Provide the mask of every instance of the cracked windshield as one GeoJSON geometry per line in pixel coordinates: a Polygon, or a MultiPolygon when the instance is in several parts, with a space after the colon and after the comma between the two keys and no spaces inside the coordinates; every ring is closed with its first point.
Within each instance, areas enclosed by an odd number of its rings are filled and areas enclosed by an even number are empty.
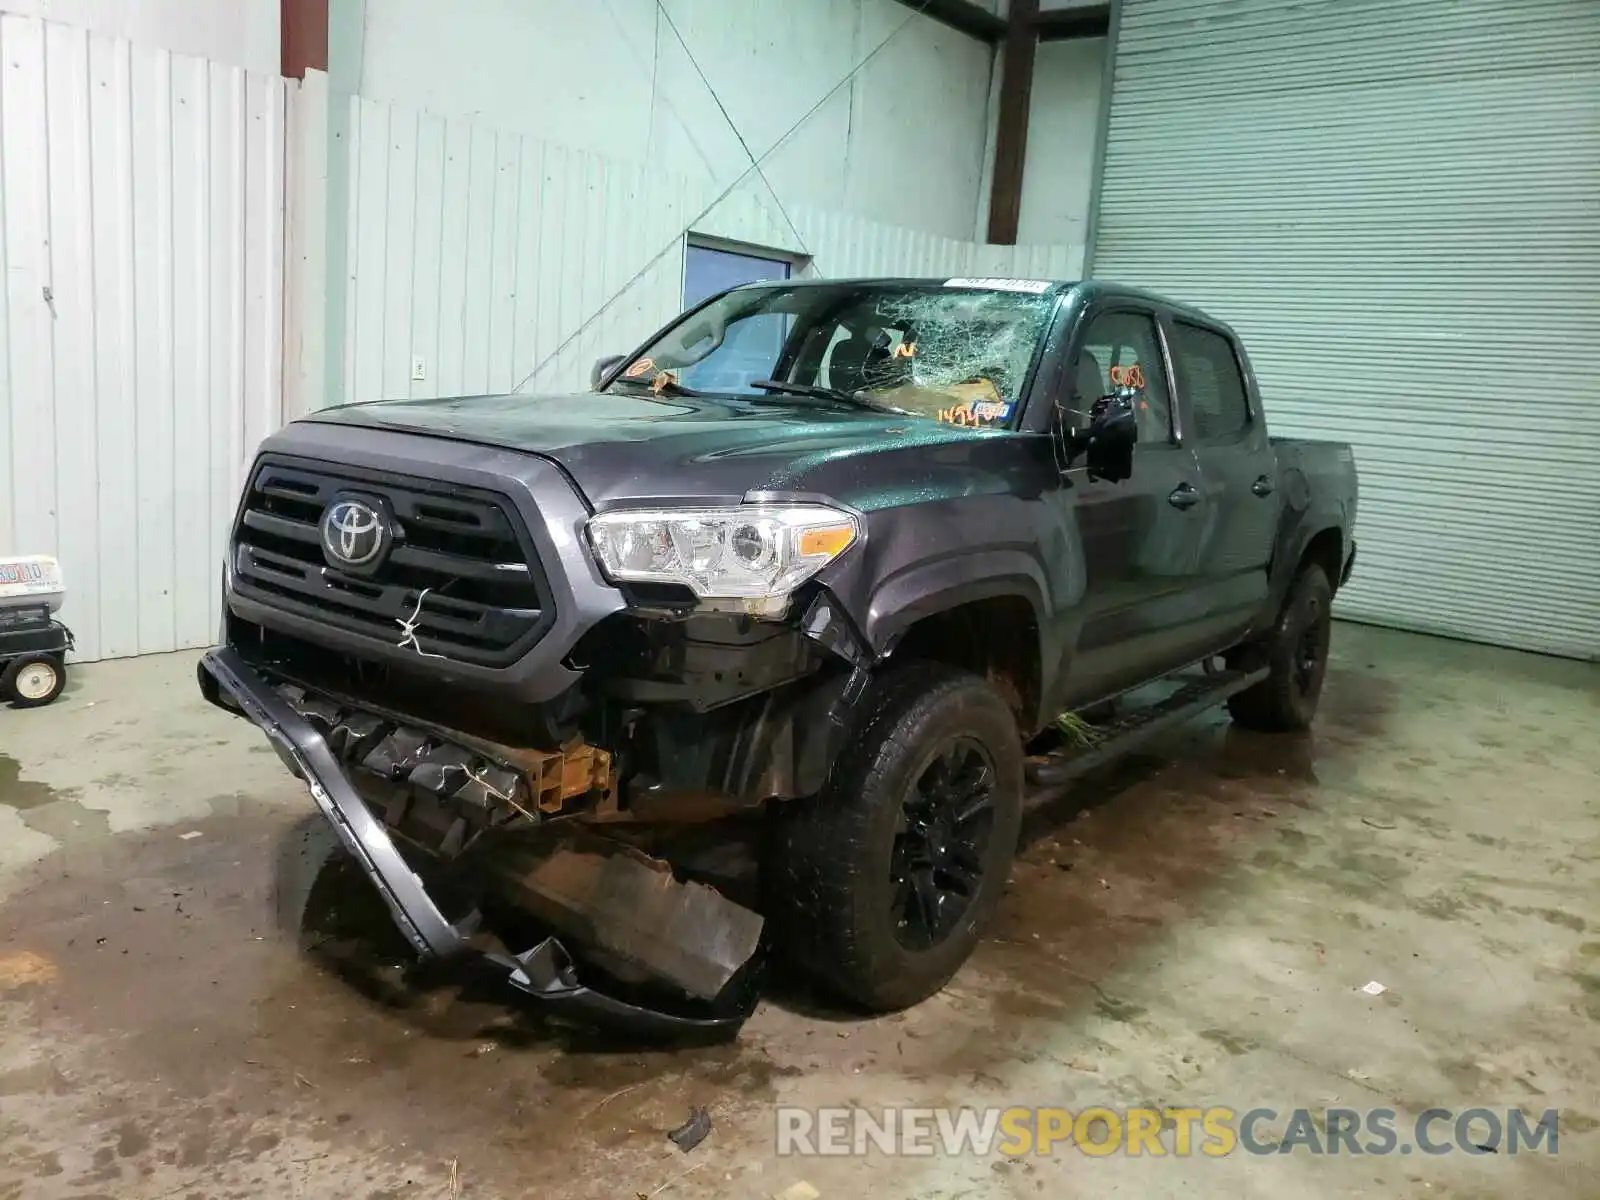
{"type": "Polygon", "coordinates": [[[692,314],[628,364],[608,389],[649,388],[659,393],[743,397],[770,403],[833,405],[885,411],[970,426],[1000,428],[1011,426],[1056,299],[1038,290],[982,290],[946,284],[778,285],[738,289],[692,314]]]}

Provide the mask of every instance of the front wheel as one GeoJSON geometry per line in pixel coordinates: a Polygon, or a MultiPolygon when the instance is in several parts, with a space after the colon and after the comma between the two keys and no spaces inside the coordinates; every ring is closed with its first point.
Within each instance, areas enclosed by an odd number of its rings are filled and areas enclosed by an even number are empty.
{"type": "Polygon", "coordinates": [[[1228,707],[1234,721],[1245,728],[1268,731],[1293,731],[1306,729],[1314,719],[1326,671],[1331,638],[1331,611],[1332,589],[1322,567],[1309,563],[1297,574],[1278,622],[1261,643],[1248,647],[1248,656],[1271,670],[1268,678],[1229,699],[1228,707]]]}
{"type": "Polygon", "coordinates": [[[57,655],[45,653],[36,653],[21,656],[13,660],[0,677],[0,699],[9,701],[18,708],[29,708],[47,705],[59,697],[65,685],[66,675],[64,664],[57,655]]]}
{"type": "Polygon", "coordinates": [[[1003,699],[980,678],[942,665],[919,663],[892,670],[866,695],[851,739],[818,797],[783,804],[774,814],[777,827],[766,870],[777,925],[795,956],[844,998],[871,1011],[892,1011],[913,1005],[940,990],[968,958],[1003,892],[1020,830],[1024,756],[1013,713],[1003,699]]]}

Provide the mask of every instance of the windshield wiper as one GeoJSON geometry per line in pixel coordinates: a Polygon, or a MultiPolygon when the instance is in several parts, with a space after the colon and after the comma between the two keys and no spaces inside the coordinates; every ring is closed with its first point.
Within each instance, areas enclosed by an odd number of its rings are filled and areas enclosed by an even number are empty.
{"type": "Polygon", "coordinates": [[[703,392],[686,387],[671,377],[660,383],[660,374],[649,379],[620,377],[607,386],[607,390],[620,384],[630,385],[647,389],[657,394],[666,394],[691,397],[704,396],[703,392]]]}
{"type": "Polygon", "coordinates": [[[857,394],[838,389],[817,385],[798,384],[772,380],[751,381],[749,386],[759,389],[786,394],[833,401],[854,407],[879,412],[893,412],[898,411],[876,403],[857,394]]]}

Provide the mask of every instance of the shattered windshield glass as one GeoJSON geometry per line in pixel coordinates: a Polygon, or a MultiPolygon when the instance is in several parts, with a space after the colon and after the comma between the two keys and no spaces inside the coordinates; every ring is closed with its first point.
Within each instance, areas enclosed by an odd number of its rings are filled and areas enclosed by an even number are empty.
{"type": "Polygon", "coordinates": [[[879,409],[963,425],[1005,427],[1012,425],[1056,300],[1043,283],[1001,288],[933,283],[778,284],[738,289],[685,318],[623,368],[609,388],[650,387],[658,391],[757,398],[767,403],[837,405],[879,409]]]}

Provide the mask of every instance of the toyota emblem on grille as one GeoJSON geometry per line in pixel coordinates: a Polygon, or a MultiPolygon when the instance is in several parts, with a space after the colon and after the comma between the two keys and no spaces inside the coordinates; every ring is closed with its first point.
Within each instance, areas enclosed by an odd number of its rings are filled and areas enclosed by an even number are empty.
{"type": "Polygon", "coordinates": [[[321,523],[321,543],[330,564],[340,568],[358,570],[376,565],[386,549],[392,533],[384,515],[377,507],[362,500],[349,497],[338,497],[325,510],[321,523]]]}

